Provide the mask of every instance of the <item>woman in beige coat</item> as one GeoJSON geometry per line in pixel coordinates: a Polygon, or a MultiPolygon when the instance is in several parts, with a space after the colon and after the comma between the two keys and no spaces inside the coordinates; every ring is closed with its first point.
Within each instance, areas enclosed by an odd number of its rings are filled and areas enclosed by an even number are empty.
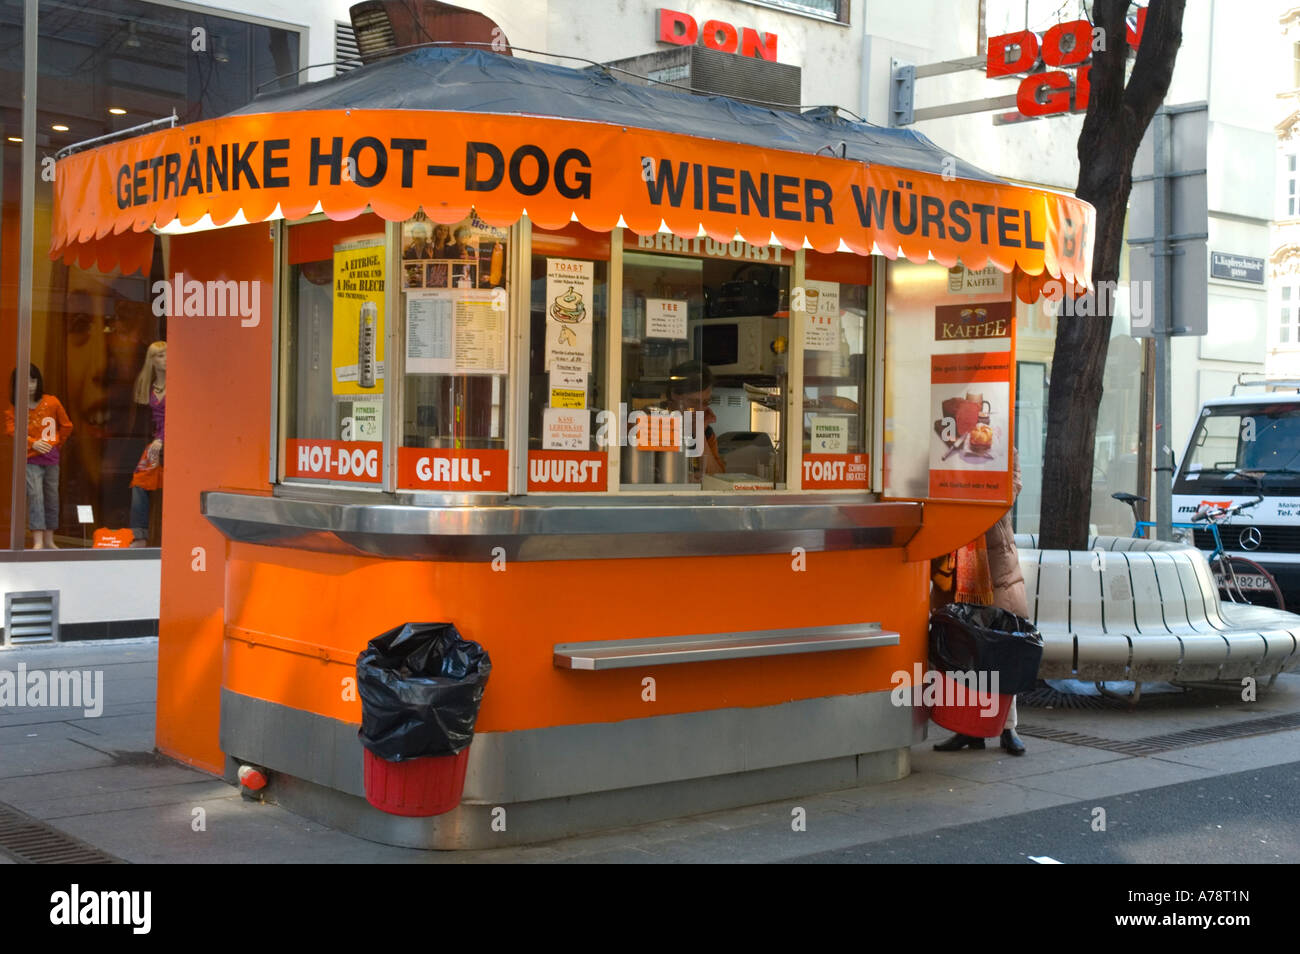
{"type": "MultiPolygon", "coordinates": [[[[1009,509],[984,536],[988,577],[991,584],[991,604],[1022,617],[1029,615],[1024,579],[1018,559],[1011,514],[1009,509]]],[[[932,562],[932,609],[953,601],[984,602],[990,593],[958,593],[956,583],[959,554],[950,554],[932,562]]],[[[1001,735],[1001,747],[1014,756],[1023,756],[1027,750],[1016,732],[1017,716],[1015,702],[1013,698],[1006,726],[1001,735]]],[[[973,749],[985,749],[985,739],[956,733],[951,739],[933,746],[937,751],[956,751],[968,746],[973,749]]],[[[1017,453],[1013,458],[1013,502],[1023,486],[1017,453]]]]}

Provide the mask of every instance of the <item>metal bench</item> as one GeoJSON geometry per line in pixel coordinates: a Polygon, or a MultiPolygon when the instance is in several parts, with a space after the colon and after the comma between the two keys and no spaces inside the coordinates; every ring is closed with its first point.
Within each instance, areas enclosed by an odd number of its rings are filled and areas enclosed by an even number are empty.
{"type": "Polygon", "coordinates": [[[1095,536],[1084,551],[1038,550],[1037,534],[1016,535],[1031,617],[1044,637],[1044,652],[1039,676],[1094,681],[1104,693],[1106,681],[1130,681],[1136,684],[1130,700],[1136,702],[1143,682],[1206,683],[1238,683],[1247,676],[1268,687],[1280,672],[1300,669],[1300,616],[1274,609],[1221,602],[1205,554],[1191,546],[1127,537],[1095,536]]]}

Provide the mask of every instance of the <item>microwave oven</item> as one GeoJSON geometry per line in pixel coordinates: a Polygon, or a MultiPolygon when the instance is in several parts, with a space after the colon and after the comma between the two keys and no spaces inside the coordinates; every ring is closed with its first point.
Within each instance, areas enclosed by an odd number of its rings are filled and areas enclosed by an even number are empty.
{"type": "Polygon", "coordinates": [[[715,375],[777,375],[785,370],[789,318],[765,316],[739,316],[695,319],[692,323],[691,334],[692,358],[706,364],[715,375]]]}

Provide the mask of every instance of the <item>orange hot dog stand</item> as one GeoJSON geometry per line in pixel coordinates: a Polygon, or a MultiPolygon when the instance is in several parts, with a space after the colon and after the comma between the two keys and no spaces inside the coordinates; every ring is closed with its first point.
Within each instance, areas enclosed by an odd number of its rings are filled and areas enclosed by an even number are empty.
{"type": "Polygon", "coordinates": [[[149,269],[156,240],[164,244],[157,307],[166,308],[172,372],[164,515],[157,747],[172,757],[227,776],[242,762],[271,769],[271,795],[295,810],[382,842],[436,848],[495,846],[898,778],[926,728],[925,712],[891,703],[892,676],[925,661],[930,561],[991,527],[1010,503],[1016,324],[1039,296],[1083,289],[1090,269],[1093,210],[1070,196],[1010,185],[948,155],[921,136],[845,120],[828,109],[799,114],[622,83],[598,70],[570,70],[483,52],[424,48],[251,104],[235,114],[77,152],[57,164],[53,257],[108,271],[149,269]],[[493,657],[459,808],[431,819],[385,815],[363,800],[355,658],[370,638],[405,621],[448,620],[493,657]]]}

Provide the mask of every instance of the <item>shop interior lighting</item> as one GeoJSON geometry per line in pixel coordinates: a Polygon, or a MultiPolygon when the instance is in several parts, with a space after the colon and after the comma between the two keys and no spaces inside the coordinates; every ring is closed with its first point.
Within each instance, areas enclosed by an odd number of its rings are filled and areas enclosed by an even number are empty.
{"type": "Polygon", "coordinates": [[[58,132],[68,132],[70,128],[66,125],[62,124],[53,124],[51,127],[52,130],[58,132]]]}
{"type": "Polygon", "coordinates": [[[9,142],[17,143],[21,143],[23,141],[21,137],[15,136],[9,136],[7,138],[9,142]]]}
{"type": "Polygon", "coordinates": [[[113,115],[125,115],[127,111],[126,109],[119,107],[110,107],[108,110],[109,113],[113,115]]]}

